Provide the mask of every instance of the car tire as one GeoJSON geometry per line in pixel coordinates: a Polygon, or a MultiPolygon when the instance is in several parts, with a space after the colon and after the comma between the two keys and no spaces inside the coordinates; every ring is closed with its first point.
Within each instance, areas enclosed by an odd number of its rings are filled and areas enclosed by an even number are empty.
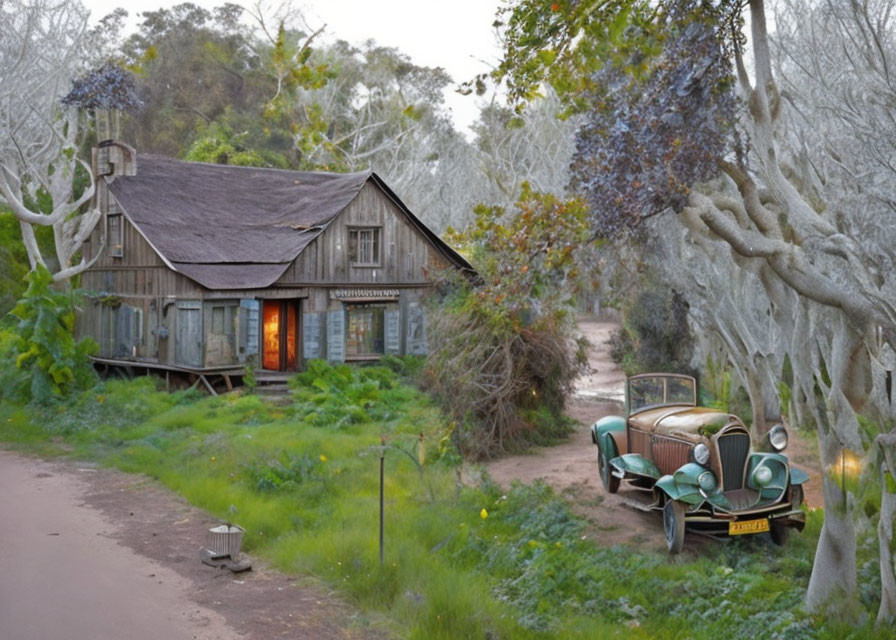
{"type": "Polygon", "coordinates": [[[668,498],[663,510],[663,519],[664,529],[668,551],[672,554],[677,554],[682,550],[683,546],[685,531],[685,507],[679,502],[668,498]]]}
{"type": "Polygon", "coordinates": [[[770,525],[770,531],[769,529],[770,536],[774,544],[778,546],[782,546],[786,545],[789,539],[790,531],[790,527],[782,523],[773,521],[770,525]]]}
{"type": "Polygon", "coordinates": [[[610,493],[614,494],[618,491],[620,484],[620,479],[612,474],[612,469],[607,458],[599,448],[598,450],[600,473],[604,488],[610,493]]]}

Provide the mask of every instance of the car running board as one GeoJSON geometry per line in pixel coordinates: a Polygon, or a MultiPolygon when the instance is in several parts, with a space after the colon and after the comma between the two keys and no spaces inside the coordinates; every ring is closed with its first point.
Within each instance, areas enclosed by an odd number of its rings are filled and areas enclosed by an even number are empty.
{"type": "Polygon", "coordinates": [[[644,512],[651,512],[658,506],[656,501],[649,503],[629,498],[624,498],[620,497],[620,500],[626,505],[644,512]]]}

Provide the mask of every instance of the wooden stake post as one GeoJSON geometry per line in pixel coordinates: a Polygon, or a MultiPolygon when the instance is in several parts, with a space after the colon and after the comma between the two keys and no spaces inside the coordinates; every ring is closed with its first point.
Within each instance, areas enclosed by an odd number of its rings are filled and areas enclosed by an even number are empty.
{"type": "Polygon", "coordinates": [[[381,439],[380,464],[380,481],[379,504],[379,559],[380,565],[382,568],[384,553],[384,461],[386,446],[386,441],[384,436],[381,439]]]}

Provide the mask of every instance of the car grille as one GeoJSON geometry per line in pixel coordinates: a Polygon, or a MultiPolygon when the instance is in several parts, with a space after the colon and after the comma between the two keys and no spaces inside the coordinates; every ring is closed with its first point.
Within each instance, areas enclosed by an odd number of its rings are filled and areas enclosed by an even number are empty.
{"type": "Polygon", "coordinates": [[[650,450],[650,438],[649,434],[643,431],[632,428],[629,428],[628,433],[629,438],[628,445],[628,451],[631,453],[636,453],[645,456],[649,456],[650,450]]]}
{"type": "Polygon", "coordinates": [[[742,488],[743,484],[744,468],[746,464],[750,446],[750,436],[740,430],[719,435],[717,441],[722,471],[723,491],[728,491],[742,488]]]}
{"type": "Polygon", "coordinates": [[[693,445],[676,439],[660,436],[654,436],[652,439],[652,458],[654,463],[662,474],[671,474],[688,462],[688,457],[693,445]]]}

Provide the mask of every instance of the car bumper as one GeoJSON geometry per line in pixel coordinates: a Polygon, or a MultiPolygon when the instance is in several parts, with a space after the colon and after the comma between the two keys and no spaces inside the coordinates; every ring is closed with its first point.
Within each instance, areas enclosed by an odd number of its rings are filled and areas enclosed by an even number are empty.
{"type": "Polygon", "coordinates": [[[735,522],[752,521],[765,519],[772,523],[789,527],[802,531],[806,520],[805,513],[788,502],[776,505],[736,512],[725,512],[701,508],[685,514],[685,523],[690,529],[714,535],[728,535],[730,523],[735,522]]]}

